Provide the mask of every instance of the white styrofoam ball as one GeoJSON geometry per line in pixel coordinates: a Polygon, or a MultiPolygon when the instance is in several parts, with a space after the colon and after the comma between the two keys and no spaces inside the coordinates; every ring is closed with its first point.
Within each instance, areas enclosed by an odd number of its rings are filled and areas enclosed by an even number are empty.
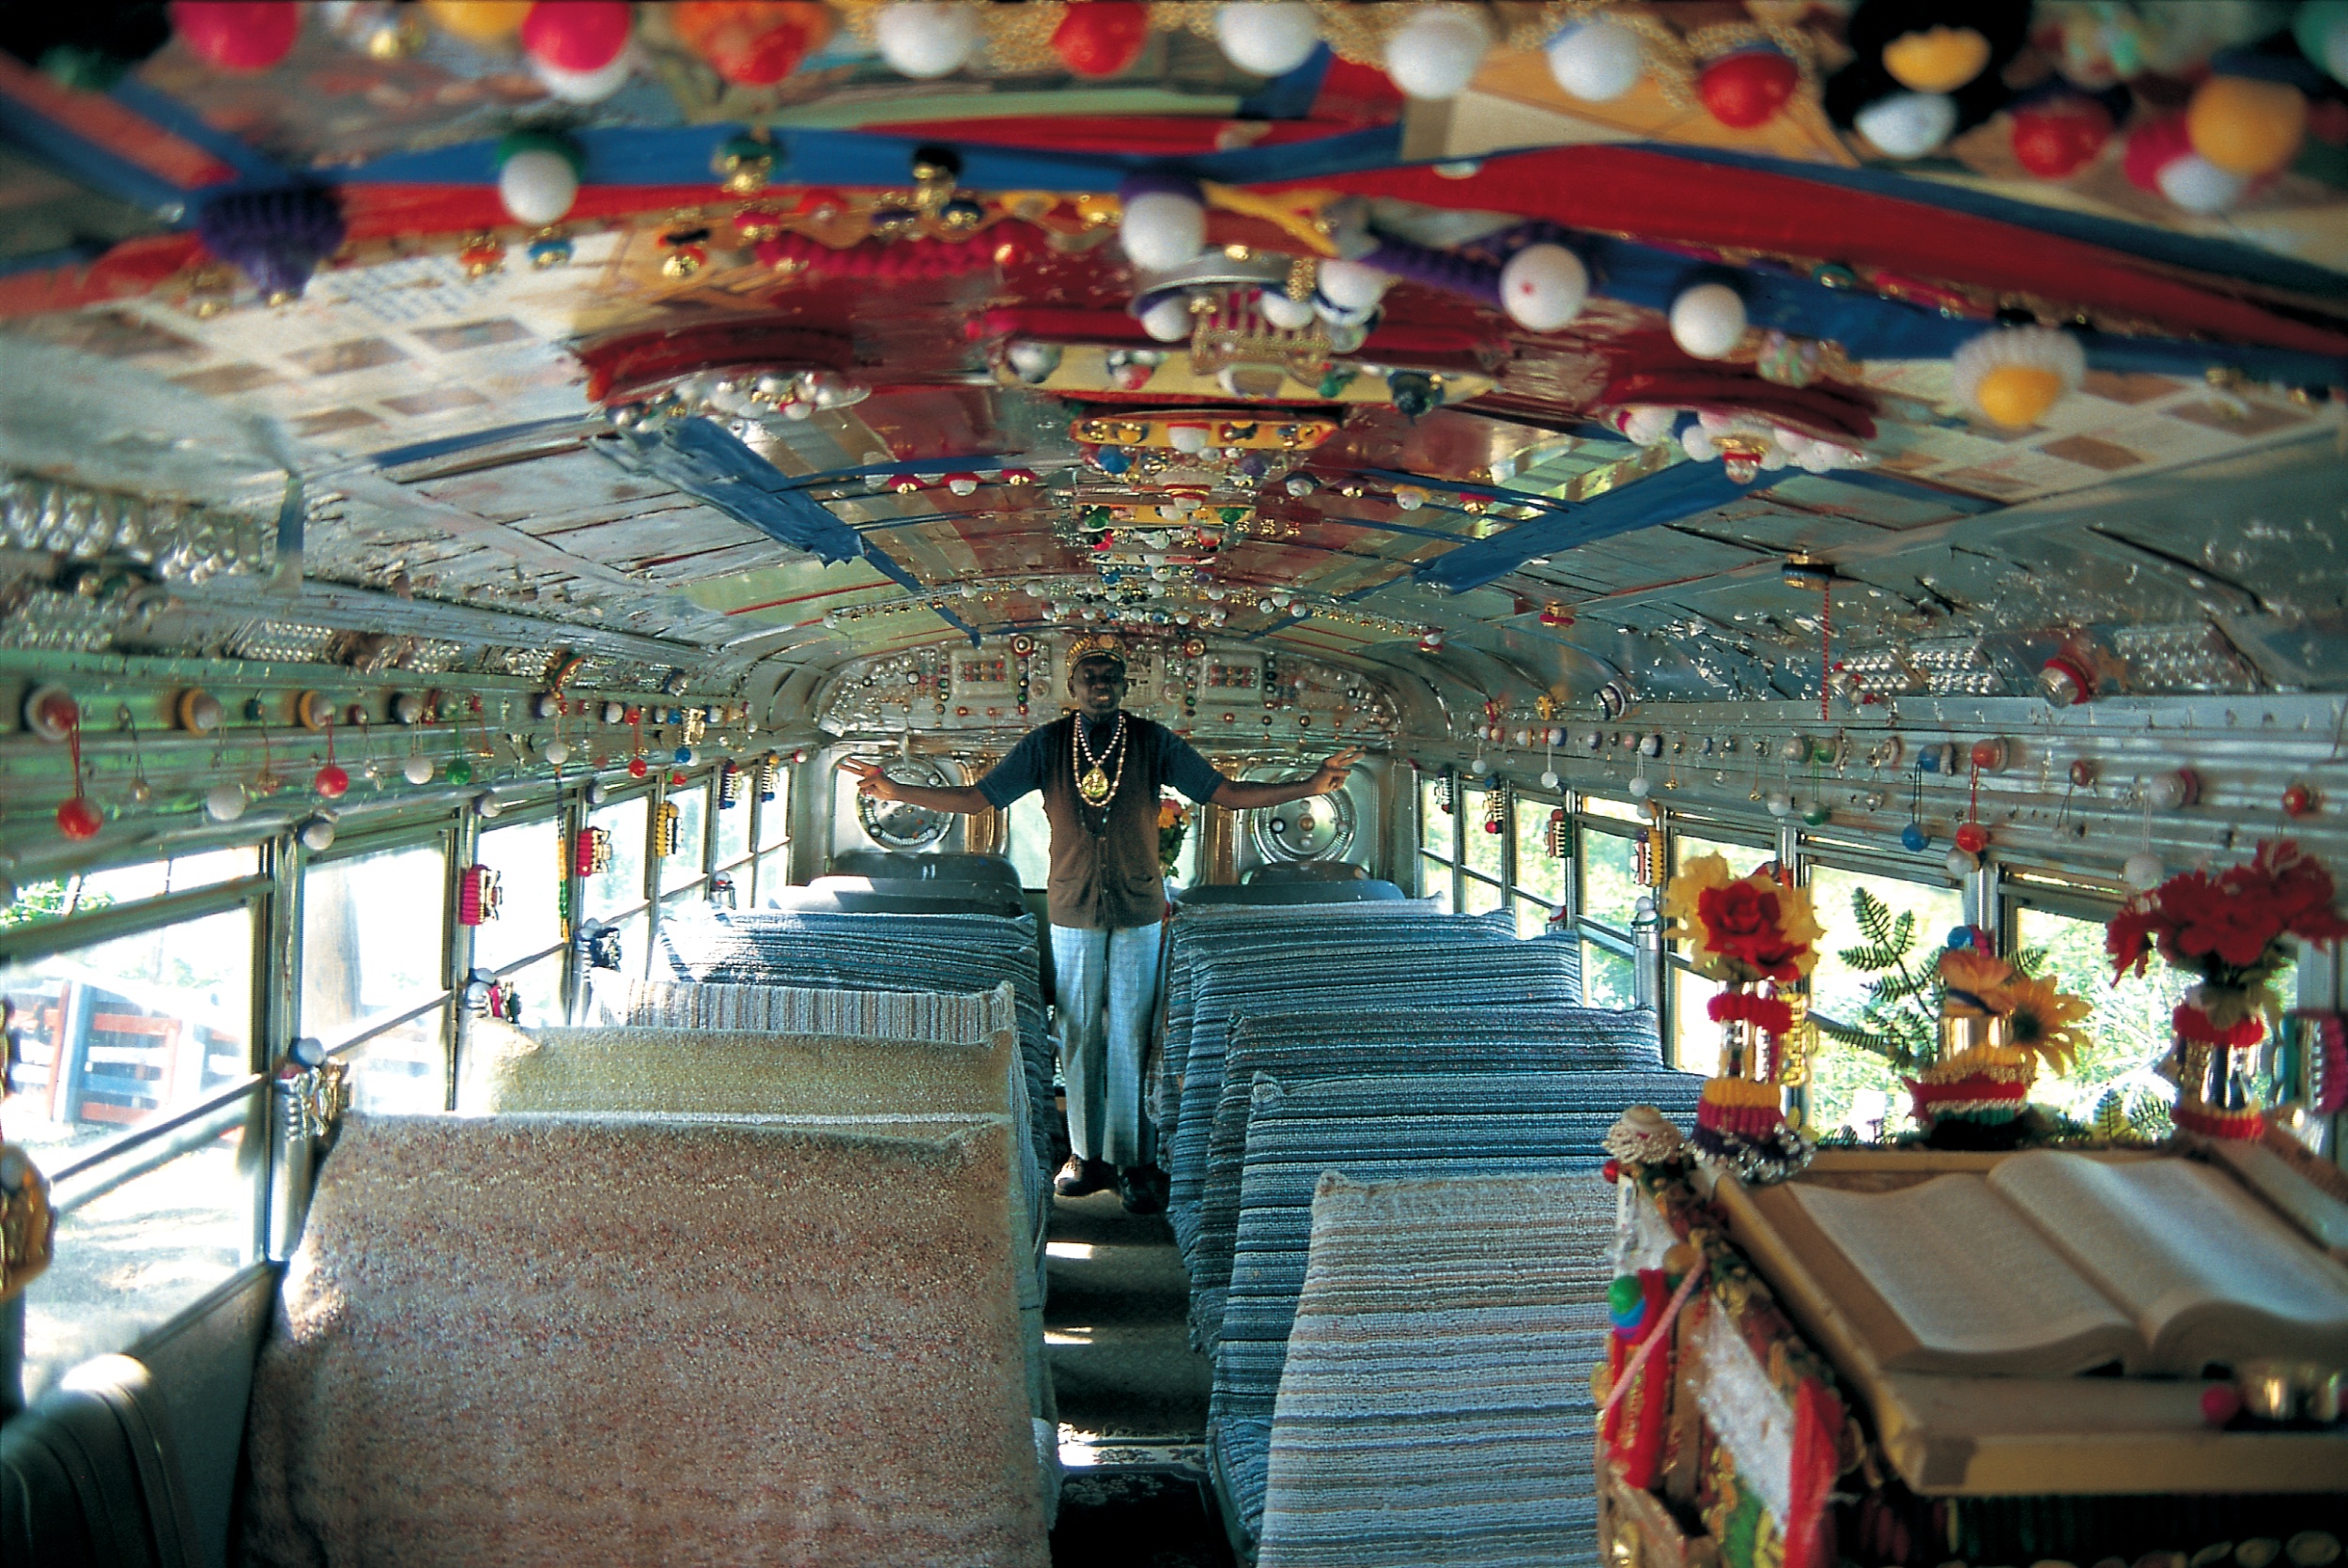
{"type": "Polygon", "coordinates": [[[1206,214],[1202,204],[1185,194],[1168,191],[1148,191],[1125,200],[1120,232],[1120,245],[1134,264],[1147,271],[1167,271],[1193,261],[1204,246],[1206,238],[1206,214]]]}
{"type": "Polygon", "coordinates": [[[336,836],[336,826],[332,821],[324,817],[316,817],[303,823],[298,834],[304,847],[314,852],[322,852],[332,847],[336,836]]]}
{"type": "Polygon", "coordinates": [[[403,764],[402,773],[408,782],[419,785],[429,782],[433,775],[434,763],[427,758],[420,754],[409,756],[403,764]]]}
{"type": "Polygon", "coordinates": [[[1833,470],[1837,466],[1828,448],[1823,445],[1814,444],[1794,455],[1793,461],[1807,472],[1815,474],[1823,474],[1833,470]]]}
{"type": "Polygon", "coordinates": [[[214,785],[204,796],[206,813],[214,821],[225,822],[239,819],[247,809],[248,798],[242,786],[233,780],[214,785]]]}
{"type": "Polygon", "coordinates": [[[1657,445],[1670,438],[1678,418],[1678,409],[1666,406],[1639,406],[1630,409],[1622,424],[1623,435],[1635,445],[1644,446],[1657,445]]]}
{"type": "Polygon", "coordinates": [[[2171,160],[2157,172],[2156,182],[2163,195],[2180,208],[2201,216],[2224,211],[2240,198],[2248,182],[2242,177],[2224,170],[2194,152],[2171,160]]]}
{"type": "Polygon", "coordinates": [[[1553,790],[1558,787],[1560,780],[1560,776],[1552,769],[1544,771],[1539,776],[1539,783],[1543,789],[1553,790]]]}
{"type": "Polygon", "coordinates": [[[980,18],[973,7],[946,0],[901,0],[882,6],[874,18],[874,38],[884,62],[901,74],[919,80],[946,76],[968,62],[980,40],[980,18]]]}
{"type": "Polygon", "coordinates": [[[1773,427],[1770,434],[1777,446],[1784,452],[1789,458],[1798,459],[1804,453],[1819,444],[1812,438],[1795,429],[1781,426],[1773,427]]]}
{"type": "Polygon", "coordinates": [[[1722,358],[1735,349],[1747,329],[1747,316],[1743,299],[1724,283],[1698,284],[1682,291],[1674,301],[1669,318],[1671,335],[1681,349],[1693,358],[1710,360],[1722,358]]]}
{"type": "Polygon", "coordinates": [[[579,183],[578,173],[567,159],[548,148],[535,147],[523,150],[505,160],[498,174],[499,195],[509,215],[519,223],[540,226],[557,223],[568,213],[576,198],[579,183]]]}
{"type": "Polygon", "coordinates": [[[1682,446],[1689,458],[1699,462],[1711,460],[1719,455],[1713,435],[1699,424],[1690,426],[1680,438],[1682,446]]]}
{"type": "Polygon", "coordinates": [[[1275,328],[1286,331],[1300,330],[1310,325],[1315,314],[1309,301],[1292,300],[1282,290],[1265,289],[1258,300],[1259,310],[1268,323],[1275,328]]]}
{"type": "Polygon", "coordinates": [[[1476,11],[1421,8],[1387,37],[1383,56],[1384,69],[1396,86],[1411,99],[1446,100],[1457,97],[1475,77],[1494,41],[1490,24],[1476,11]]]}
{"type": "Polygon", "coordinates": [[[1588,20],[1564,30],[1547,46],[1546,54],[1552,72],[1560,87],[1570,96],[1587,102],[1605,102],[1620,97],[1637,84],[1644,71],[1643,52],[1637,36],[1618,23],[1601,17],[1588,20]]]}
{"type": "Polygon", "coordinates": [[[548,64],[533,56],[528,58],[528,67],[551,96],[567,102],[584,104],[599,102],[616,93],[627,81],[636,66],[636,51],[632,46],[624,49],[607,64],[591,70],[572,70],[548,64]]]}
{"type": "Polygon", "coordinates": [[[1954,100],[1943,93],[1895,93],[1866,106],[1854,115],[1853,126],[1867,141],[1891,158],[1918,159],[1941,146],[1954,131],[1958,114],[1954,100]]]}
{"type": "Polygon", "coordinates": [[[1310,6],[1302,0],[1245,0],[1218,6],[1214,19],[1215,37],[1227,58],[1241,69],[1265,77],[1279,77],[1303,66],[1319,41],[1319,30],[1310,6]]]}
{"type": "Polygon", "coordinates": [[[1062,357],[1059,346],[1029,340],[1017,340],[1009,345],[1006,350],[1006,361],[1013,372],[1024,379],[1039,381],[1047,377],[1058,368],[1062,357]]]}
{"type": "Polygon", "coordinates": [[[1146,309],[1139,317],[1143,330],[1155,341],[1166,343],[1180,342],[1191,336],[1191,317],[1187,298],[1181,294],[1173,293],[1161,298],[1146,309]]]}
{"type": "Polygon", "coordinates": [[[1974,854],[1962,849],[1954,848],[1949,851],[1944,858],[1944,866],[1947,873],[1952,879],[1961,880],[1978,870],[1980,867],[1980,860],[1974,854]]]}
{"type": "Polygon", "coordinates": [[[1332,305],[1344,312],[1365,312],[1376,306],[1392,281],[1387,274],[1362,263],[1336,258],[1324,258],[1319,263],[1317,286],[1320,294],[1332,305]]]}
{"type": "Polygon", "coordinates": [[[1503,267],[1499,282],[1503,308],[1517,324],[1537,332],[1553,331],[1570,322],[1581,312],[1589,293],[1589,275],[1580,257],[1563,246],[1538,242],[1517,251],[1503,267]]]}
{"type": "Polygon", "coordinates": [[[2140,851],[2125,859],[2123,869],[2123,880],[2130,886],[2139,891],[2148,891],[2158,886],[2165,877],[2165,867],[2157,855],[2148,851],[2140,851]]]}
{"type": "Polygon", "coordinates": [[[1761,470],[1771,472],[1781,471],[1788,466],[1790,460],[1787,453],[1782,449],[1773,445],[1765,449],[1758,459],[1758,466],[1761,470]]]}

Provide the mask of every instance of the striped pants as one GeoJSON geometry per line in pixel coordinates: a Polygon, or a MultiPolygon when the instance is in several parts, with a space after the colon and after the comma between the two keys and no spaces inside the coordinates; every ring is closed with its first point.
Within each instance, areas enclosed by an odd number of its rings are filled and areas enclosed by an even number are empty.
{"type": "Polygon", "coordinates": [[[1057,1045],[1067,1094],[1068,1120],[1073,1154],[1081,1159],[1102,1161],[1120,1168],[1145,1164],[1152,1158],[1141,1101],[1143,1065],[1157,1006],[1162,925],[1109,930],[1050,927],[1057,998],[1057,1045]]]}

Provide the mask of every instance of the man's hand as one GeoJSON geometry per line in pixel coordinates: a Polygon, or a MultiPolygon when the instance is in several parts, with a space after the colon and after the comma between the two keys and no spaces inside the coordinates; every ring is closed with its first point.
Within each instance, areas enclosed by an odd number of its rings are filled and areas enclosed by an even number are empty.
{"type": "Polygon", "coordinates": [[[1316,795],[1331,793],[1343,787],[1347,780],[1351,767],[1364,755],[1361,747],[1350,747],[1326,759],[1309,781],[1310,792],[1316,795]]]}
{"type": "Polygon", "coordinates": [[[886,801],[903,801],[906,799],[900,785],[888,776],[883,765],[853,759],[842,759],[838,766],[857,778],[857,792],[859,795],[886,801]]]}

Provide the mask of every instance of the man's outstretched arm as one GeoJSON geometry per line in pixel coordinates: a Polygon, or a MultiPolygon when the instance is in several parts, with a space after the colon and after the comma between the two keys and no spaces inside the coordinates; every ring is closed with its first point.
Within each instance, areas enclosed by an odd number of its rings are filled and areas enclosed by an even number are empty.
{"type": "Polygon", "coordinates": [[[881,765],[845,758],[839,764],[842,769],[857,777],[857,793],[887,801],[902,802],[929,809],[959,814],[976,814],[996,808],[975,785],[942,787],[907,784],[888,777],[881,765]]]}
{"type": "Polygon", "coordinates": [[[1362,752],[1353,746],[1326,759],[1316,772],[1301,779],[1274,782],[1223,781],[1212,796],[1213,804],[1234,809],[1256,809],[1330,793],[1342,787],[1362,752]]]}

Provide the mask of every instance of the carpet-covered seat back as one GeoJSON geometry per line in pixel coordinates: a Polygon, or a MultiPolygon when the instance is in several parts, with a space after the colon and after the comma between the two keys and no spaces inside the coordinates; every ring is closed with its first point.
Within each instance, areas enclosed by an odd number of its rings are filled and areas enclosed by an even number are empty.
{"type": "Polygon", "coordinates": [[[1258,1568],[1351,1568],[1365,1563],[1521,1568],[1597,1561],[1594,1422],[1588,1373],[1604,1355],[1614,1191],[1594,1171],[1568,1179],[1491,1178],[1359,1184],[1335,1174],[1321,1177],[1312,1202],[1308,1260],[1272,1419],[1258,1568]]]}
{"type": "Polygon", "coordinates": [[[599,971],[595,994],[606,1024],[751,1030],[796,1035],[841,1035],[965,1044],[981,1043],[998,1031],[1017,1032],[1019,1022],[1014,987],[1008,980],[989,991],[965,993],[913,991],[866,991],[775,985],[623,980],[599,971]]]}
{"type": "Polygon", "coordinates": [[[1053,1060],[1040,988],[1036,922],[1031,915],[847,914],[707,911],[698,917],[662,924],[649,976],[655,980],[879,992],[930,991],[966,993],[1012,984],[1029,1090],[1033,1145],[1039,1163],[1050,1162],[1053,1060]]]}
{"type": "Polygon", "coordinates": [[[749,1120],[533,1115],[352,1116],[328,1157],[258,1368],[252,1413],[246,1545],[249,1563],[572,1564],[585,1562],[1044,1564],[1047,1553],[1001,1207],[1012,1145],[1004,1123],[984,1120],[926,1139],[872,1137],[749,1120]]]}
{"type": "MultiPolygon", "coordinates": [[[[1262,1071],[1289,1085],[1315,1077],[1411,1075],[1426,1096],[1441,1099],[1446,1075],[1464,1072],[1606,1069],[1663,1070],[1654,1013],[1559,1007],[1400,1011],[1382,1014],[1293,1013],[1234,1021],[1221,1089],[1213,1115],[1191,1274],[1195,1288],[1205,1294],[1228,1284],[1235,1235],[1247,1119],[1255,1076],[1262,1071]]],[[[1211,1332],[1215,1312],[1197,1314],[1202,1329],[1211,1332]]]]}

